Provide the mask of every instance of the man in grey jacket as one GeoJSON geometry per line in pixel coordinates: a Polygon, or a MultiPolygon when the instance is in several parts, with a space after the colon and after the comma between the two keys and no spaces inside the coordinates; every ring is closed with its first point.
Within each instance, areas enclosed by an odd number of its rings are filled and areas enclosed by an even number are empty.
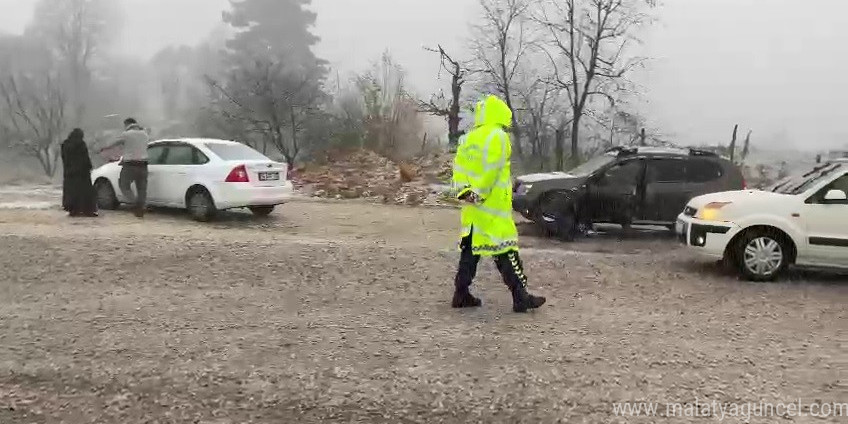
{"type": "Polygon", "coordinates": [[[120,164],[122,168],[119,178],[119,185],[125,199],[134,206],[134,212],[137,217],[143,217],[146,207],[148,168],[148,161],[147,150],[149,139],[147,132],[132,118],[127,118],[124,122],[125,130],[115,143],[101,150],[106,150],[119,146],[123,146],[123,156],[120,164]],[[137,196],[132,193],[131,184],[135,184],[137,196]]]}

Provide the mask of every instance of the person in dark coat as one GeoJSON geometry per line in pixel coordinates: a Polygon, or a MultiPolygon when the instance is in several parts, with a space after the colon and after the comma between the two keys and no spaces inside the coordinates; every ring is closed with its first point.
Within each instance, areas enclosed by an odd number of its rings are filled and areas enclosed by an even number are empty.
{"type": "Polygon", "coordinates": [[[92,165],[87,146],[84,140],[84,134],[81,129],[77,128],[71,132],[69,136],[61,145],[61,153],[64,171],[63,180],[63,208],[73,217],[96,217],[97,213],[95,192],[91,180],[92,165]]]}

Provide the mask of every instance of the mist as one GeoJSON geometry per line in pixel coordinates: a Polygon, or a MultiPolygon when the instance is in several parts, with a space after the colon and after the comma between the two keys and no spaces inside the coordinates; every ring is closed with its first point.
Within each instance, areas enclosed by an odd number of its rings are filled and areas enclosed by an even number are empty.
{"type": "MultiPolygon", "coordinates": [[[[629,76],[638,94],[627,101],[654,137],[682,145],[728,144],[733,126],[738,124],[742,135],[751,130],[753,146],[761,150],[801,149],[809,152],[848,147],[848,111],[842,105],[841,95],[848,85],[843,77],[848,71],[848,63],[838,53],[848,40],[848,33],[838,30],[848,24],[848,5],[834,0],[814,0],[801,5],[789,0],[667,0],[652,14],[656,21],[637,31],[641,44],[632,52],[648,59],[629,76]]],[[[394,62],[405,70],[406,89],[420,100],[450,88],[449,76],[440,67],[438,55],[424,49],[440,45],[460,59],[471,59],[471,26],[481,24],[481,8],[478,0],[375,0],[366,2],[350,0],[314,0],[310,8],[318,14],[313,31],[321,40],[314,48],[315,55],[329,63],[329,82],[348,82],[378,61],[382,52],[390,52],[394,62]]],[[[168,46],[196,46],[208,39],[216,28],[223,28],[222,12],[229,8],[228,0],[119,0],[123,13],[118,34],[109,47],[109,53],[145,62],[168,46]]],[[[0,33],[21,34],[32,17],[35,0],[0,0],[0,33]]],[[[430,117],[427,125],[444,121],[430,117]]],[[[467,89],[463,101],[469,101],[467,89]]]]}
{"type": "MultiPolygon", "coordinates": [[[[734,123],[754,129],[758,139],[771,139],[776,148],[827,148],[848,146],[848,109],[843,107],[840,93],[848,89],[848,61],[836,53],[848,42],[848,33],[839,30],[848,24],[848,4],[834,0],[813,0],[801,6],[790,0],[665,0],[657,23],[644,38],[645,55],[653,59],[647,69],[639,72],[652,125],[660,128],[684,144],[725,141],[734,123]]],[[[434,78],[438,64],[421,47],[439,44],[460,49],[468,35],[467,26],[479,12],[476,0],[377,0],[366,2],[350,0],[316,0],[313,7],[318,13],[317,34],[323,39],[317,52],[344,74],[364,67],[387,48],[409,71],[414,86],[421,92],[431,92],[444,84],[434,78]]],[[[120,44],[123,50],[149,57],[168,44],[195,44],[220,22],[221,11],[227,6],[227,0],[125,0],[129,13],[120,44]]],[[[19,33],[30,17],[33,0],[0,0],[0,30],[19,33]]]]}

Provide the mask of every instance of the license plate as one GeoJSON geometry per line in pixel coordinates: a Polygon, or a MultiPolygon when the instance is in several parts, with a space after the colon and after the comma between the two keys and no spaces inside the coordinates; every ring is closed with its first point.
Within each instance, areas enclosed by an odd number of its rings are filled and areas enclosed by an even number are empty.
{"type": "Polygon", "coordinates": [[[279,180],[280,176],[279,177],[279,172],[260,172],[259,175],[259,180],[262,181],[275,181],[279,180]]]}

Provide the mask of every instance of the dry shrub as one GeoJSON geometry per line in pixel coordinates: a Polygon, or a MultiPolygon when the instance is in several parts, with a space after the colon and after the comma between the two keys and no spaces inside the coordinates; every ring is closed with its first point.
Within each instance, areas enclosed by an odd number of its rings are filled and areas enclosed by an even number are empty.
{"type": "Polygon", "coordinates": [[[418,174],[418,169],[412,165],[405,162],[399,163],[399,172],[400,178],[403,183],[407,183],[411,182],[417,178],[418,174]]]}

